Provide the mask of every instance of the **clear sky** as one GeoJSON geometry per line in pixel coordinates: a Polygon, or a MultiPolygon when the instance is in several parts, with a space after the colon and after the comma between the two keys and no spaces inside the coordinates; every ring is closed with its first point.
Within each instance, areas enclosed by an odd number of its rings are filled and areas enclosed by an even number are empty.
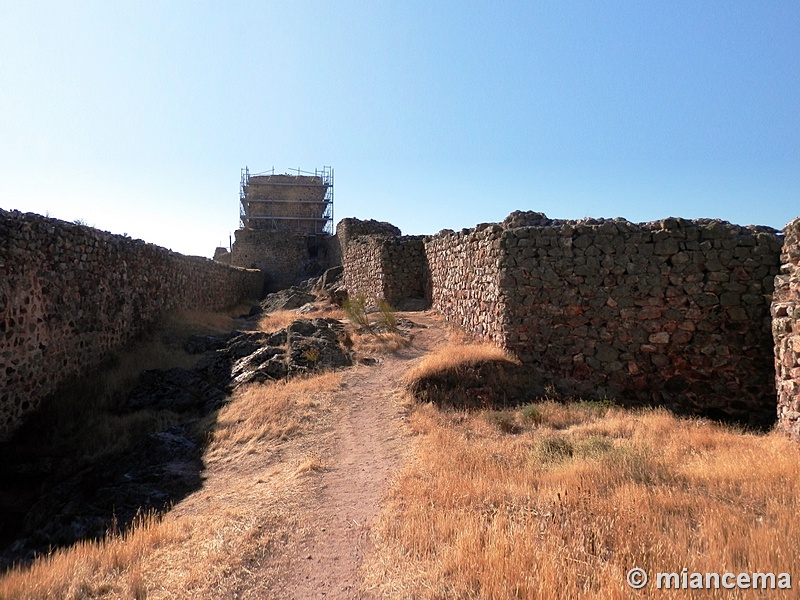
{"type": "Polygon", "coordinates": [[[391,221],[410,235],[501,220],[514,209],[543,211],[553,218],[618,217],[641,221],[673,216],[714,218],[780,227],[800,213],[800,2],[794,0],[546,2],[402,1],[173,2],[0,0],[0,207],[40,213],[136,237],[185,253],[210,256],[238,225],[239,169],[249,165],[251,172],[334,166],[336,220],[349,216],[391,221]]]}

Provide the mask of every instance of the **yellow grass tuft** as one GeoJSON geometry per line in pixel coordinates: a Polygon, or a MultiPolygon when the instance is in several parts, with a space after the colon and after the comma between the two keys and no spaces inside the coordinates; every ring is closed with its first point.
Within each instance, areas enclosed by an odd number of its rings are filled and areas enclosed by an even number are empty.
{"type": "Polygon", "coordinates": [[[425,356],[404,375],[405,382],[409,383],[455,369],[461,366],[474,365],[484,362],[495,361],[518,364],[516,360],[504,350],[489,344],[471,344],[449,343],[425,356]]]}
{"type": "MultiPolygon", "coordinates": [[[[462,412],[440,410],[429,404],[416,406],[409,423],[419,435],[415,456],[391,489],[375,531],[375,551],[365,568],[370,588],[388,597],[423,598],[632,598],[624,578],[629,568],[642,567],[649,573],[679,571],[686,566],[690,572],[776,572],[800,573],[800,554],[796,551],[800,532],[800,467],[795,446],[780,434],[754,435],[698,419],[679,419],[662,410],[628,411],[596,404],[559,405],[549,402],[506,411],[462,412]]],[[[664,592],[650,585],[635,597],[660,598],[664,592]]]]}
{"type": "Polygon", "coordinates": [[[279,310],[269,313],[264,314],[259,321],[259,329],[264,332],[271,333],[289,326],[293,322],[300,319],[329,318],[343,320],[346,318],[344,311],[340,308],[332,305],[322,304],[312,313],[301,314],[294,310],[279,310]]]}
{"type": "Polygon", "coordinates": [[[361,332],[351,331],[351,337],[353,340],[353,349],[358,355],[389,354],[394,353],[410,345],[411,338],[397,331],[391,331],[375,333],[362,331],[361,332]]]}

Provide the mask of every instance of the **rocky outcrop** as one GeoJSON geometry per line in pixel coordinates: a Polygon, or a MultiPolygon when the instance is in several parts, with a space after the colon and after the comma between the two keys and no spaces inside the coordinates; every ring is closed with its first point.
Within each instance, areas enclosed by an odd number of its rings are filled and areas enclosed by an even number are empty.
{"type": "Polygon", "coordinates": [[[280,291],[269,294],[262,300],[260,304],[262,313],[268,313],[280,310],[291,310],[299,308],[308,303],[316,300],[315,296],[298,287],[291,287],[280,291]]]}
{"type": "Polygon", "coordinates": [[[0,466],[0,568],[82,539],[103,537],[111,528],[124,529],[138,515],[151,510],[161,511],[202,485],[203,451],[210,432],[200,426],[214,423],[211,416],[229,400],[232,392],[242,385],[273,381],[296,375],[352,365],[343,324],[331,319],[297,320],[286,329],[273,333],[241,332],[219,336],[195,336],[186,342],[193,351],[205,353],[194,368],[145,371],[111,418],[123,420],[143,428],[149,423],[164,423],[163,428],[149,433],[125,432],[136,439],[123,451],[104,448],[88,463],[59,452],[49,455],[40,446],[33,457],[24,444],[0,446],[4,458],[0,466]]]}

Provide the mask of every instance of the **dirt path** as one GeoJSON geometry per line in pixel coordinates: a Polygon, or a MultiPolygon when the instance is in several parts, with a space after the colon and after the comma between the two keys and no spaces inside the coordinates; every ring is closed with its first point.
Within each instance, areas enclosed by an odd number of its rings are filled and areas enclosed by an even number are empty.
{"type": "Polygon", "coordinates": [[[413,313],[410,319],[426,328],[415,328],[413,345],[394,354],[386,356],[378,366],[361,366],[349,371],[344,378],[346,386],[338,392],[334,400],[340,411],[331,441],[323,459],[327,469],[319,477],[316,497],[307,505],[304,517],[310,520],[310,536],[302,546],[287,590],[295,599],[322,598],[369,598],[360,585],[360,569],[363,557],[369,549],[369,530],[380,509],[380,502],[401,459],[407,445],[402,424],[405,412],[401,403],[401,387],[399,379],[409,366],[409,361],[424,354],[443,340],[445,335],[440,323],[428,315],[413,313]]]}

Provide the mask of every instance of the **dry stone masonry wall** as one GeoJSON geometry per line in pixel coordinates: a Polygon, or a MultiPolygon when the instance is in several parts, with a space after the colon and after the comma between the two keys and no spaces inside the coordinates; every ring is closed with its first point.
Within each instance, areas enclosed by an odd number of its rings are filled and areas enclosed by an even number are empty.
{"type": "Polygon", "coordinates": [[[544,217],[539,225],[506,229],[502,235],[501,293],[505,314],[504,345],[561,393],[593,398],[608,396],[628,404],[656,404],[680,411],[735,419],[757,425],[772,424],[775,414],[769,300],[779,265],[781,238],[771,228],[741,227],[718,221],[671,219],[638,225],[622,220],[587,220],[580,222],[548,222],[544,217]]]}
{"type": "Polygon", "coordinates": [[[447,319],[459,325],[469,332],[492,341],[499,345],[503,345],[505,311],[501,301],[500,282],[500,267],[502,255],[500,241],[501,227],[497,225],[483,225],[471,230],[463,230],[459,233],[445,230],[434,236],[425,239],[425,247],[430,275],[431,296],[432,304],[447,319]]]}
{"type": "Polygon", "coordinates": [[[345,284],[350,294],[355,297],[362,294],[370,300],[374,301],[380,299],[386,300],[391,306],[402,308],[409,300],[418,301],[427,307],[429,282],[425,249],[422,236],[400,236],[364,235],[350,240],[345,255],[345,268],[344,272],[345,284]]]}
{"type": "Polygon", "coordinates": [[[774,338],[775,380],[777,392],[779,426],[796,438],[800,438],[800,219],[796,219],[784,228],[785,239],[781,260],[781,273],[776,277],[774,297],[771,309],[772,317],[772,329],[774,338]]]}
{"type": "Polygon", "coordinates": [[[384,298],[384,281],[386,277],[381,258],[381,249],[386,239],[379,235],[366,235],[351,239],[344,252],[344,269],[343,278],[350,297],[356,298],[362,295],[372,301],[384,298]]]}
{"type": "Polygon", "coordinates": [[[429,278],[425,248],[422,236],[389,237],[381,247],[381,253],[383,269],[388,275],[384,280],[384,296],[388,303],[394,307],[403,307],[407,300],[423,300],[427,306],[429,278]]]}
{"type": "Polygon", "coordinates": [[[0,438],[6,437],[20,422],[24,415],[33,410],[66,379],[100,362],[105,355],[139,333],[143,327],[165,313],[176,309],[213,310],[231,306],[248,297],[258,297],[262,288],[262,274],[258,271],[234,268],[202,258],[184,256],[151,244],[40,216],[0,210],[0,438]]]}
{"type": "Polygon", "coordinates": [[[336,231],[336,236],[340,244],[342,258],[344,256],[351,240],[366,235],[379,235],[383,237],[401,236],[401,230],[390,223],[377,221],[372,219],[368,220],[362,220],[354,218],[344,218],[337,224],[336,231]]]}
{"type": "Polygon", "coordinates": [[[774,421],[775,411],[769,305],[782,242],[777,232],[767,227],[742,227],[715,220],[666,219],[656,223],[634,224],[623,219],[574,221],[552,220],[539,213],[513,213],[503,224],[483,225],[459,233],[443,232],[426,239],[426,254],[430,272],[433,307],[465,329],[509,350],[523,361],[540,390],[552,385],[559,393],[590,398],[611,397],[626,404],[657,404],[675,409],[764,425],[774,421]]]}

